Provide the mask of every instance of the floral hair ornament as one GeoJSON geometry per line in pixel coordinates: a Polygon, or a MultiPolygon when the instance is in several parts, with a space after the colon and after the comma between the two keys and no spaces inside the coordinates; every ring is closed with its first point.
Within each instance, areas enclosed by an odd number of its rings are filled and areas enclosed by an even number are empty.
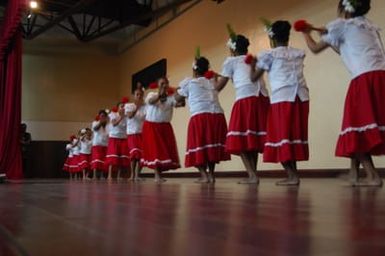
{"type": "Polygon", "coordinates": [[[105,109],[105,112],[108,114],[111,112],[110,109],[105,109]]]}
{"type": "Polygon", "coordinates": [[[158,87],[158,83],[156,82],[152,82],[151,84],[150,82],[148,89],[157,89],[158,87]]]}
{"type": "Polygon", "coordinates": [[[114,106],[111,110],[112,112],[117,113],[118,111],[118,107],[114,106]]]}
{"type": "Polygon", "coordinates": [[[129,98],[128,97],[124,97],[121,99],[121,103],[125,104],[129,102],[129,98]]]}
{"type": "Polygon", "coordinates": [[[100,115],[96,115],[95,120],[96,121],[100,121],[100,115]]]}
{"type": "Polygon", "coordinates": [[[228,25],[227,23],[227,30],[230,38],[229,39],[226,45],[227,45],[227,47],[234,51],[236,50],[236,44],[237,36],[235,32],[229,23],[228,25]]]}
{"type": "Polygon", "coordinates": [[[81,134],[85,134],[86,133],[86,129],[84,128],[82,129],[81,130],[81,134]]]}
{"type": "Polygon", "coordinates": [[[195,59],[192,66],[193,70],[197,70],[198,68],[197,63],[196,65],[196,61],[200,59],[201,57],[201,53],[199,45],[196,49],[195,54],[195,59]]]}
{"type": "Polygon", "coordinates": [[[354,13],[356,11],[357,1],[355,0],[343,0],[342,5],[344,6],[344,10],[349,13],[354,13]]]}
{"type": "Polygon", "coordinates": [[[245,58],[245,60],[244,60],[246,64],[250,65],[254,59],[254,56],[252,54],[248,54],[245,58]]]}
{"type": "Polygon", "coordinates": [[[311,30],[320,31],[318,32],[325,33],[326,31],[326,29],[324,28],[319,28],[315,27],[311,24],[309,23],[305,20],[301,19],[294,22],[293,26],[295,31],[300,32],[305,32],[305,31],[310,29],[311,30]]]}
{"type": "Polygon", "coordinates": [[[213,78],[216,74],[214,71],[210,70],[209,69],[206,73],[205,71],[204,77],[209,80],[213,78]]]}
{"type": "Polygon", "coordinates": [[[273,39],[273,38],[275,35],[272,29],[273,25],[273,23],[267,19],[262,17],[261,19],[260,17],[260,19],[264,26],[264,31],[268,33],[269,38],[273,39]]]}

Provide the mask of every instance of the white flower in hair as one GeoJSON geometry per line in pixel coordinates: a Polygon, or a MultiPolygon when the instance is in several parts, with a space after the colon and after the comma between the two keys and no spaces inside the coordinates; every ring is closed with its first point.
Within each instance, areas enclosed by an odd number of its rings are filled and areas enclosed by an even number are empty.
{"type": "Polygon", "coordinates": [[[86,133],[86,129],[84,127],[81,131],[82,134],[86,133]]]}
{"type": "Polygon", "coordinates": [[[268,34],[269,38],[273,38],[275,34],[272,29],[272,27],[266,27],[265,26],[264,31],[268,34]]]}
{"type": "Polygon", "coordinates": [[[230,38],[227,42],[227,44],[226,44],[228,48],[229,48],[234,51],[236,50],[236,42],[235,42],[230,38]]]}
{"type": "Polygon", "coordinates": [[[355,9],[352,2],[349,0],[343,0],[342,5],[344,6],[344,10],[349,13],[354,13],[355,11],[355,9]]]}
{"type": "Polygon", "coordinates": [[[110,110],[109,109],[105,109],[105,111],[108,115],[110,112],[110,110]]]}
{"type": "Polygon", "coordinates": [[[197,67],[195,60],[192,64],[192,66],[193,70],[197,70],[198,69],[198,65],[197,67]]]}

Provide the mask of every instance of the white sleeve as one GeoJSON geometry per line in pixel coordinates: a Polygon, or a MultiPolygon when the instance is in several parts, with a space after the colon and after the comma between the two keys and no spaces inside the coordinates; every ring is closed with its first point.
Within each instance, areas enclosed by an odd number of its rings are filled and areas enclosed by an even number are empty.
{"type": "Polygon", "coordinates": [[[259,54],[258,59],[257,65],[256,63],[257,68],[268,71],[270,70],[274,59],[272,53],[267,51],[268,52],[263,52],[259,54]]]}
{"type": "Polygon", "coordinates": [[[329,23],[326,27],[328,32],[324,35],[322,36],[322,40],[330,45],[335,48],[339,49],[341,43],[343,39],[343,35],[345,27],[345,21],[342,19],[338,19],[329,23]]]}
{"type": "Polygon", "coordinates": [[[96,126],[98,126],[100,122],[98,121],[93,121],[92,124],[91,128],[92,126],[92,130],[94,130],[96,126]]]}
{"type": "Polygon", "coordinates": [[[222,70],[221,75],[228,78],[232,78],[234,73],[233,60],[235,58],[229,57],[225,60],[225,61],[222,67],[222,70]]]}
{"type": "Polygon", "coordinates": [[[136,111],[136,107],[137,108],[135,104],[133,103],[127,103],[127,105],[126,103],[124,107],[125,111],[125,115],[126,114],[136,111]]]}
{"type": "Polygon", "coordinates": [[[116,121],[114,120],[118,119],[118,113],[112,112],[109,114],[110,123],[112,121],[116,121]]]}
{"type": "Polygon", "coordinates": [[[67,144],[66,147],[67,152],[68,151],[72,149],[72,145],[71,144],[67,144]]]}
{"type": "Polygon", "coordinates": [[[145,102],[147,104],[149,104],[149,100],[150,101],[157,98],[158,97],[158,93],[156,92],[149,92],[146,97],[145,102]]]}
{"type": "Polygon", "coordinates": [[[184,97],[188,97],[189,95],[189,85],[188,87],[190,80],[191,82],[191,78],[187,78],[182,81],[181,81],[179,85],[179,89],[177,91],[178,94],[184,97]]]}

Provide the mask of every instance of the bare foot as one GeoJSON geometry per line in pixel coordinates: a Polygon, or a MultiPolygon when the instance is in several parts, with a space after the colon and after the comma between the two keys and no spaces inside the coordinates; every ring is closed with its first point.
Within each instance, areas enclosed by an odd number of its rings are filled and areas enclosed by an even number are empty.
{"type": "Polygon", "coordinates": [[[300,180],[297,178],[293,178],[291,179],[287,179],[281,180],[277,182],[276,183],[277,186],[298,186],[300,184],[300,180]]]}
{"type": "Polygon", "coordinates": [[[351,186],[356,187],[382,187],[383,183],[382,179],[378,178],[379,179],[366,179],[359,181],[351,183],[351,186]]]}
{"type": "Polygon", "coordinates": [[[112,177],[110,176],[105,179],[108,181],[112,181],[112,177]]]}
{"type": "Polygon", "coordinates": [[[242,180],[237,183],[239,184],[259,184],[259,178],[255,177],[250,177],[252,178],[247,178],[242,180]]]}
{"type": "Polygon", "coordinates": [[[209,183],[209,179],[207,178],[200,178],[195,181],[193,182],[198,183],[209,183]]]}
{"type": "Polygon", "coordinates": [[[134,178],[134,182],[140,182],[144,181],[144,179],[139,177],[135,177],[137,178],[134,178]]]}
{"type": "Polygon", "coordinates": [[[162,178],[156,178],[155,180],[155,184],[156,183],[160,184],[166,182],[166,179],[162,178]]]}

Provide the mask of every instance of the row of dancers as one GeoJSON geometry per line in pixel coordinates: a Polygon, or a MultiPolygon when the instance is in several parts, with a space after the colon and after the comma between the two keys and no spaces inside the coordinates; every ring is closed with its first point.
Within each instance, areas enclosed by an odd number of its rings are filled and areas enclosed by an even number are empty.
{"type": "MultiPolygon", "coordinates": [[[[165,182],[161,175],[165,171],[180,168],[176,141],[171,122],[174,107],[183,107],[187,101],[191,115],[188,126],[187,146],[185,156],[185,167],[196,167],[202,175],[198,182],[215,183],[215,165],[220,162],[230,160],[230,155],[240,156],[249,177],[239,183],[259,184],[257,172],[258,154],[263,154],[263,162],[281,163],[289,178],[278,181],[277,185],[300,185],[296,162],[309,160],[308,135],[309,92],[303,72],[305,51],[289,46],[291,24],[287,21],[279,20],[272,23],[265,21],[271,48],[255,56],[248,54],[249,41],[245,36],[235,33],[230,26],[228,46],[231,56],[227,57],[219,74],[210,70],[210,61],[197,51],[192,68],[193,76],[182,81],[176,90],[170,90],[168,78],[159,78],[156,87],[152,85],[144,100],[144,89],[140,86],[136,88],[132,103],[126,97],[109,113],[101,110],[92,125],[92,129],[84,129],[66,146],[70,153],[64,168],[72,173],[84,170],[84,177],[88,168],[95,170],[105,170],[111,180],[114,168],[120,169],[130,167],[133,180],[138,181],[141,168],[146,167],[155,170],[155,182],[165,182]],[[231,79],[235,90],[235,101],[228,126],[218,96],[231,79]],[[267,72],[271,93],[270,97],[261,77],[267,72]]],[[[336,156],[351,158],[350,181],[351,186],[382,186],[382,181],[373,164],[372,155],[385,155],[385,53],[378,27],[364,16],[370,11],[370,0],[340,0],[338,4],[338,18],[323,28],[316,28],[303,21],[295,24],[295,29],[301,32],[310,51],[317,54],[328,48],[335,50],[341,57],[352,77],[345,102],[342,126],[336,148],[336,156]],[[367,174],[365,179],[360,179],[358,173],[361,164],[367,174]],[[315,39],[313,30],[319,31],[319,38],[315,39]]]]}

